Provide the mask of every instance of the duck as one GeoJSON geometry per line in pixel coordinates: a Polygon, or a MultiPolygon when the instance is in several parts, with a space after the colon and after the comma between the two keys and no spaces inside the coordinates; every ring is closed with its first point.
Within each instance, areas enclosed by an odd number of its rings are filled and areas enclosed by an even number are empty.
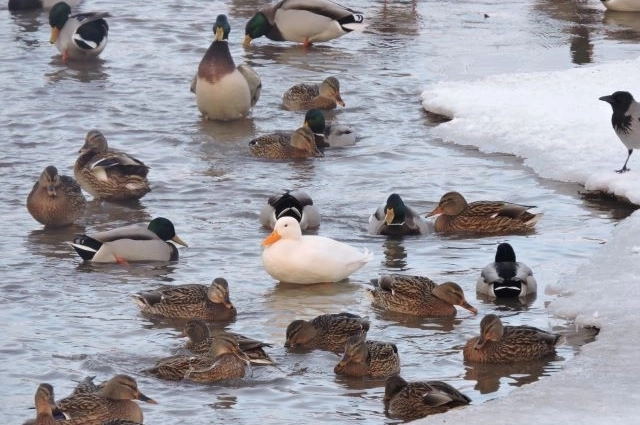
{"type": "Polygon", "coordinates": [[[27,198],[26,206],[28,211],[34,219],[48,228],[64,227],[74,224],[84,213],[86,206],[86,199],[82,193],[80,185],[71,177],[59,174],[55,166],[49,165],[43,170],[38,180],[34,185],[27,198]]]}
{"type": "Polygon", "coordinates": [[[387,199],[385,204],[378,207],[374,213],[369,217],[368,228],[369,234],[376,235],[401,236],[425,234],[429,232],[429,227],[426,222],[421,219],[420,214],[405,204],[401,197],[396,193],[392,193],[387,199]]]}
{"type": "Polygon", "coordinates": [[[62,1],[55,4],[49,11],[49,21],[51,28],[50,43],[55,45],[58,50],[62,55],[63,61],[95,59],[105,48],[107,44],[109,27],[105,18],[111,15],[106,12],[92,12],[71,14],[71,6],[66,2],[62,1]]]}
{"type": "Polygon", "coordinates": [[[303,284],[326,283],[337,282],[346,279],[352,274],[367,264],[373,258],[373,254],[366,248],[361,251],[350,245],[326,237],[314,235],[302,235],[300,225],[295,218],[286,216],[278,219],[271,234],[263,240],[262,262],[267,273],[280,282],[303,284]]]}
{"type": "Polygon", "coordinates": [[[379,378],[400,374],[400,361],[397,346],[392,343],[370,340],[366,340],[366,335],[361,334],[349,337],[345,345],[343,357],[334,368],[334,374],[356,377],[368,377],[379,378]]]}
{"type": "Polygon", "coordinates": [[[459,192],[448,192],[442,196],[437,207],[426,216],[431,217],[439,214],[435,222],[434,230],[441,233],[468,232],[487,234],[524,233],[530,232],[543,215],[542,213],[533,214],[527,211],[535,206],[528,206],[500,201],[477,201],[468,203],[459,192]]]}
{"type": "MultiPolygon", "coordinates": [[[[46,9],[50,9],[61,0],[9,0],[8,5],[8,10],[13,11],[23,10],[46,9]]],[[[71,7],[75,7],[79,5],[82,0],[67,0],[66,3],[71,7]]]]}
{"type": "Polygon", "coordinates": [[[149,169],[143,162],[124,152],[110,149],[103,133],[98,130],[90,130],[85,137],[85,142],[79,151],[79,155],[74,165],[74,175],[81,187],[95,198],[110,201],[138,200],[151,191],[147,177],[149,169]]]}
{"type": "Polygon", "coordinates": [[[411,275],[390,274],[382,276],[378,279],[370,280],[375,289],[368,289],[366,293],[371,302],[373,307],[389,311],[424,317],[455,317],[457,313],[455,304],[477,315],[477,309],[466,301],[462,288],[456,282],[445,282],[441,284],[437,284],[427,277],[411,275]]]}
{"type": "Polygon", "coordinates": [[[304,126],[297,129],[292,133],[273,133],[260,136],[254,139],[249,142],[249,151],[253,156],[261,158],[282,160],[315,158],[324,156],[317,146],[314,133],[308,127],[304,126]]]}
{"type": "Polygon", "coordinates": [[[146,228],[136,225],[130,225],[89,235],[83,234],[76,237],[71,244],[75,251],[85,261],[104,263],[118,263],[125,264],[129,262],[146,261],[177,261],[179,256],[176,246],[166,241],[171,241],[183,246],[189,246],[176,234],[174,225],[168,218],[158,217],[150,221],[146,228]]]}
{"type": "Polygon", "coordinates": [[[443,413],[453,408],[470,404],[471,399],[443,381],[419,381],[410,383],[397,374],[386,379],[385,386],[385,391],[383,400],[386,414],[391,417],[407,421],[418,419],[432,414],[443,413]]]}
{"type": "Polygon", "coordinates": [[[465,361],[481,363],[494,363],[492,364],[523,362],[535,360],[554,355],[556,352],[555,348],[560,339],[560,335],[529,326],[504,326],[499,316],[492,314],[488,314],[480,322],[480,336],[473,337],[467,341],[463,349],[463,356],[465,361]]]}
{"type": "Polygon", "coordinates": [[[292,111],[298,111],[312,109],[333,110],[339,105],[345,108],[345,103],[342,99],[340,93],[340,85],[339,81],[336,77],[330,76],[323,80],[321,84],[297,84],[287,89],[283,96],[283,105],[285,109],[292,111]]]}
{"type": "Polygon", "coordinates": [[[312,108],[306,112],[304,122],[313,132],[316,136],[316,144],[325,148],[329,147],[333,148],[340,147],[346,147],[355,145],[357,138],[356,132],[352,127],[335,123],[327,124],[324,115],[320,109],[316,108],[312,108]]]}
{"type": "Polygon", "coordinates": [[[210,350],[211,345],[215,339],[221,336],[230,335],[237,341],[241,351],[248,357],[251,364],[259,365],[272,364],[276,363],[267,355],[263,348],[272,346],[272,344],[265,343],[233,332],[221,332],[214,336],[212,336],[206,322],[200,319],[191,319],[186,323],[182,333],[180,336],[189,338],[184,348],[197,355],[206,355],[210,350]]]}
{"type": "Polygon", "coordinates": [[[309,229],[317,229],[320,225],[321,216],[318,207],[314,204],[310,195],[304,191],[299,189],[293,191],[287,190],[269,197],[265,206],[261,209],[260,216],[260,221],[263,227],[273,231],[276,221],[281,217],[288,216],[292,217],[298,221],[302,231],[309,229]]]}
{"type": "Polygon", "coordinates": [[[310,320],[296,319],[289,324],[286,329],[286,337],[285,348],[290,348],[317,349],[338,352],[343,352],[347,339],[352,336],[366,335],[370,327],[369,319],[347,312],[320,315],[310,320]]]}
{"type": "Polygon", "coordinates": [[[58,410],[68,419],[55,423],[74,425],[102,425],[105,421],[120,419],[143,423],[143,414],[138,404],[132,400],[138,400],[153,404],[158,403],[144,394],[139,390],[135,379],[128,375],[121,374],[113,377],[105,383],[103,387],[96,392],[72,395],[57,402],[58,410]]]}
{"type": "Polygon", "coordinates": [[[240,119],[246,117],[251,109],[257,102],[260,96],[262,85],[259,75],[249,66],[245,64],[236,67],[230,52],[228,44],[228,38],[231,28],[226,14],[219,14],[213,26],[214,39],[201,60],[199,64],[196,77],[191,89],[195,93],[197,106],[199,110],[205,119],[220,121],[228,121],[240,119]]]}
{"type": "Polygon", "coordinates": [[[87,376],[80,381],[76,381],[77,383],[73,390],[71,394],[72,395],[91,393],[98,391],[101,387],[94,383],[95,376],[87,376]]]}
{"type": "Polygon", "coordinates": [[[209,286],[198,284],[188,284],[173,286],[164,286],[158,289],[136,293],[131,296],[143,313],[147,313],[164,317],[187,319],[200,319],[214,321],[228,321],[234,318],[237,312],[229,297],[229,286],[226,279],[219,277],[214,279],[209,286]]]}
{"type": "Polygon", "coordinates": [[[288,41],[302,43],[307,48],[313,43],[333,40],[354,30],[364,29],[364,14],[328,0],[281,0],[262,7],[247,23],[245,29],[244,45],[246,49],[254,39],[264,36],[274,41],[288,41]]]}
{"type": "Polygon", "coordinates": [[[537,282],[530,267],[524,263],[516,261],[516,255],[512,246],[508,243],[502,243],[497,246],[494,262],[490,263],[483,268],[476,284],[476,292],[494,298],[524,298],[537,293],[537,282]]]}
{"type": "Polygon", "coordinates": [[[229,379],[245,377],[245,368],[249,365],[249,359],[240,349],[234,337],[228,334],[214,339],[207,355],[192,356],[188,355],[178,355],[159,360],[154,366],[143,371],[146,373],[162,379],[178,381],[183,379],[201,383],[209,383],[229,379]]]}
{"type": "Polygon", "coordinates": [[[53,416],[53,410],[57,408],[54,398],[54,391],[52,385],[47,383],[43,383],[38,386],[35,395],[35,405],[37,414],[36,415],[35,421],[31,422],[32,421],[27,422],[35,425],[55,425],[56,422],[53,416]]]}

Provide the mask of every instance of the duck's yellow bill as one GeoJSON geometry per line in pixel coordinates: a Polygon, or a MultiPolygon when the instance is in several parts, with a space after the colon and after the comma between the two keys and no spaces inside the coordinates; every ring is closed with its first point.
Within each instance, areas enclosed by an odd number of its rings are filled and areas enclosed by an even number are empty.
{"type": "Polygon", "coordinates": [[[60,32],[60,29],[56,27],[52,27],[51,31],[50,42],[52,44],[54,44],[57,40],[59,36],[60,32]]]}
{"type": "Polygon", "coordinates": [[[268,246],[274,243],[280,239],[281,239],[281,237],[278,232],[274,230],[273,232],[262,241],[262,245],[264,246],[268,246]]]}

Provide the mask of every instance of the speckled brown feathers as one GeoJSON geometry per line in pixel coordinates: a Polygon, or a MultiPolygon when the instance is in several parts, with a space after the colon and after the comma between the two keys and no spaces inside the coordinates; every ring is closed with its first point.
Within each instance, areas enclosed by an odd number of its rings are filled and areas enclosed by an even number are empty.
{"type": "Polygon", "coordinates": [[[320,349],[338,352],[342,352],[349,337],[355,335],[366,335],[369,329],[369,323],[367,319],[350,313],[342,313],[321,315],[309,321],[303,320],[295,320],[289,324],[286,330],[286,338],[285,347],[291,348],[298,347],[310,349],[320,349]]]}
{"type": "Polygon", "coordinates": [[[52,409],[55,408],[54,393],[53,387],[50,384],[44,383],[37,388],[35,395],[35,403],[37,414],[35,421],[31,422],[27,422],[35,425],[55,425],[56,423],[53,417],[52,409]]]}
{"type": "Polygon", "coordinates": [[[61,227],[71,225],[85,212],[86,200],[81,190],[80,186],[73,178],[58,174],[57,168],[53,166],[47,166],[40,175],[39,179],[34,185],[27,198],[27,209],[34,219],[47,227],[61,227]]]}
{"type": "Polygon", "coordinates": [[[318,149],[314,135],[310,128],[304,126],[291,133],[275,133],[264,135],[254,139],[249,142],[249,151],[254,156],[262,158],[275,159],[304,159],[323,156],[322,152],[318,149]]]}
{"type": "Polygon", "coordinates": [[[397,348],[395,344],[370,340],[366,340],[365,334],[350,336],[345,345],[343,357],[334,368],[335,374],[358,377],[385,377],[398,374],[400,371],[400,360],[397,348]]]}
{"type": "Polygon", "coordinates": [[[338,104],[344,107],[345,104],[340,95],[340,85],[338,79],[334,77],[327,77],[320,85],[316,84],[298,84],[293,86],[286,91],[283,96],[283,104],[286,109],[295,111],[300,110],[307,110],[315,108],[325,110],[335,109],[338,104]]]}
{"type": "Polygon", "coordinates": [[[472,338],[465,344],[463,351],[464,360],[481,363],[508,363],[534,360],[555,354],[555,347],[559,340],[560,335],[529,326],[504,326],[500,318],[494,314],[489,314],[483,318],[480,324],[480,336],[472,338]]]}

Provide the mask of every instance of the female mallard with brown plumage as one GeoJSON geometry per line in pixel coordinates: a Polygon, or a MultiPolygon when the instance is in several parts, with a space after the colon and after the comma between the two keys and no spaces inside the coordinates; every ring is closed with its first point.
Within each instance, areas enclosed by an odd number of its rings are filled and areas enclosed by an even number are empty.
{"type": "Polygon", "coordinates": [[[162,379],[178,381],[184,379],[196,382],[206,383],[235,378],[244,378],[246,368],[249,364],[249,359],[240,349],[237,342],[233,336],[227,334],[214,339],[207,355],[190,356],[182,355],[173,356],[158,361],[154,367],[144,370],[144,372],[162,379]]]}
{"type": "Polygon", "coordinates": [[[223,278],[215,278],[209,286],[198,284],[189,284],[173,286],[165,286],[155,290],[141,292],[131,295],[142,312],[172,318],[192,319],[196,318],[213,321],[226,321],[234,318],[237,312],[230,300],[228,282],[223,278]]]}
{"type": "Polygon", "coordinates": [[[534,360],[555,354],[555,347],[560,339],[560,335],[529,326],[504,326],[500,318],[494,314],[484,316],[480,324],[480,336],[472,338],[466,343],[463,349],[463,356],[466,361],[482,363],[509,363],[534,360]]]}
{"type": "Polygon", "coordinates": [[[176,234],[174,224],[168,219],[161,217],[152,219],[146,228],[136,224],[122,227],[89,235],[85,234],[76,237],[71,245],[84,261],[111,263],[115,262],[123,264],[135,261],[177,261],[179,256],[176,246],[166,241],[171,241],[184,246],[188,245],[176,234]]]}
{"type": "Polygon", "coordinates": [[[53,416],[53,410],[57,408],[54,398],[54,392],[53,388],[50,384],[44,383],[38,386],[35,395],[35,404],[37,415],[35,421],[28,421],[27,423],[34,425],[55,425],[56,422],[53,416]]]}
{"type": "Polygon", "coordinates": [[[434,381],[408,382],[399,376],[391,376],[386,381],[384,399],[385,411],[389,416],[407,421],[424,417],[432,414],[443,413],[452,408],[469,404],[471,399],[443,381],[434,381]]]}
{"type": "Polygon", "coordinates": [[[341,312],[343,313],[320,315],[309,321],[300,319],[292,321],[288,326],[286,330],[286,338],[285,347],[289,348],[293,348],[297,347],[309,349],[319,349],[340,352],[344,349],[346,341],[350,336],[357,335],[366,335],[369,329],[369,323],[367,319],[351,313],[341,312]]]}
{"type": "Polygon", "coordinates": [[[211,335],[209,328],[203,320],[193,319],[187,322],[181,335],[189,338],[185,346],[190,351],[195,354],[201,355],[205,355],[209,353],[211,346],[215,339],[227,335],[231,335],[237,341],[241,351],[246,354],[252,364],[260,365],[269,364],[274,364],[273,360],[264,351],[263,347],[271,347],[271,344],[266,343],[232,332],[220,332],[215,335],[211,335]]]}
{"type": "Polygon", "coordinates": [[[283,104],[285,109],[293,111],[313,109],[314,108],[325,110],[335,109],[337,105],[346,106],[340,95],[340,85],[338,79],[332,76],[325,79],[320,85],[316,84],[297,84],[287,90],[283,96],[283,104]]]}
{"type": "Polygon", "coordinates": [[[299,128],[291,134],[285,133],[274,133],[261,136],[249,142],[249,150],[252,155],[257,157],[271,159],[304,159],[323,156],[316,144],[315,135],[306,125],[299,128]]]}
{"type": "Polygon", "coordinates": [[[73,178],[58,174],[57,168],[53,166],[48,166],[43,171],[28,196],[26,205],[29,212],[35,220],[47,227],[61,227],[71,225],[85,212],[86,200],[81,190],[80,186],[73,178]]]}
{"type": "Polygon", "coordinates": [[[220,14],[213,25],[214,39],[199,64],[195,84],[192,88],[196,95],[197,106],[204,117],[211,120],[219,120],[224,121],[240,119],[246,116],[259,99],[261,88],[261,79],[247,64],[236,67],[230,52],[227,39],[230,31],[230,25],[226,15],[220,14]]]}
{"type": "Polygon", "coordinates": [[[456,282],[446,282],[438,285],[429,278],[421,276],[390,274],[371,281],[375,288],[367,290],[368,296],[372,302],[372,306],[380,309],[424,317],[454,317],[457,313],[456,304],[476,314],[478,310],[466,301],[462,288],[456,282]]]}
{"type": "Polygon", "coordinates": [[[59,411],[67,417],[66,421],[55,422],[73,425],[100,425],[109,420],[120,419],[143,423],[143,414],[138,404],[132,400],[138,400],[153,404],[157,404],[154,400],[141,393],[135,380],[127,375],[116,375],[104,384],[102,388],[95,392],[91,393],[76,394],[61,400],[57,403],[59,411]]]}
{"type": "Polygon", "coordinates": [[[448,192],[442,196],[437,207],[426,216],[439,215],[435,222],[435,231],[444,233],[459,232],[467,232],[491,234],[515,233],[530,232],[538,221],[542,217],[543,213],[533,214],[527,211],[534,206],[527,206],[501,201],[477,201],[468,203],[459,192],[448,192]]]}
{"type": "Polygon", "coordinates": [[[84,144],[80,150],[74,168],[74,176],[84,190],[90,193],[94,198],[112,201],[120,201],[134,199],[139,199],[151,191],[147,177],[149,169],[143,162],[123,152],[109,149],[106,139],[99,130],[91,130],[87,134],[84,144]]]}
{"type": "Polygon", "coordinates": [[[399,374],[400,370],[400,360],[397,348],[395,344],[370,340],[366,340],[366,335],[362,334],[350,337],[345,344],[343,357],[333,369],[336,374],[349,376],[360,377],[368,376],[376,378],[399,374]]]}

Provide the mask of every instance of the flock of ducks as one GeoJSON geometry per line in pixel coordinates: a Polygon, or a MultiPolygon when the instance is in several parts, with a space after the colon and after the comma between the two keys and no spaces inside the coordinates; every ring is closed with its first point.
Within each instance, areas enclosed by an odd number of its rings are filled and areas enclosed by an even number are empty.
{"type": "MultiPolygon", "coordinates": [[[[182,335],[188,338],[184,353],[162,359],[142,372],[163,379],[207,383],[244,377],[248,365],[269,365],[274,363],[265,351],[270,345],[242,335],[225,332],[211,333],[207,323],[232,320],[238,313],[230,299],[229,283],[223,278],[215,278],[209,286],[196,284],[168,286],[131,295],[142,313],[187,321],[182,335]]],[[[290,350],[329,350],[343,355],[334,368],[335,374],[386,379],[383,403],[389,416],[410,420],[471,403],[469,398],[446,383],[438,381],[406,382],[400,375],[400,354],[395,344],[367,339],[369,320],[346,311],[291,321],[285,332],[285,347],[290,350]]],[[[309,194],[300,189],[272,195],[260,213],[260,223],[273,231],[263,241],[262,261],[265,271],[278,281],[300,284],[330,283],[344,280],[371,260],[374,254],[330,238],[301,233],[320,226],[320,213],[309,194]]],[[[111,149],[101,131],[90,130],[74,164],[74,178],[59,175],[55,166],[46,167],[27,198],[27,210],[46,229],[71,225],[83,215],[86,203],[81,188],[97,199],[118,201],[141,198],[151,191],[147,176],[149,168],[141,161],[121,151],[111,149]]],[[[432,233],[477,235],[530,233],[542,215],[529,212],[532,207],[499,201],[468,201],[457,191],[444,194],[436,207],[424,218],[394,193],[369,216],[368,233],[378,235],[401,236],[432,233]]],[[[353,131],[340,125],[326,125],[322,110],[344,106],[337,77],[328,77],[319,84],[299,84],[283,94],[283,106],[290,110],[308,110],[303,125],[292,133],[277,133],[256,138],[249,143],[250,152],[257,157],[276,159],[321,157],[326,147],[347,146],[355,142],[353,131]]],[[[136,380],[127,375],[118,375],[99,385],[84,381],[71,396],[55,401],[52,385],[42,383],[35,393],[36,425],[67,424],[101,425],[142,424],[143,414],[135,400],[156,403],[138,390],[136,380]]],[[[260,98],[261,79],[248,65],[235,66],[228,47],[229,20],[220,14],[213,27],[214,40],[202,59],[191,87],[203,117],[215,120],[231,120],[245,117],[260,98]]],[[[363,14],[326,0],[283,0],[261,8],[246,25],[245,47],[261,35],[276,41],[294,41],[305,45],[334,39],[362,26],[363,14]]],[[[180,255],[175,244],[186,246],[169,219],[157,216],[145,227],[134,225],[76,237],[70,244],[84,261],[125,263],[139,261],[177,261],[180,255]]],[[[468,303],[461,287],[455,282],[436,283],[426,277],[394,274],[374,279],[366,293],[374,308],[420,317],[454,317],[458,306],[477,315],[477,309],[468,303]]],[[[528,326],[505,326],[497,315],[489,314],[481,320],[479,336],[469,340],[462,350],[465,361],[484,363],[507,363],[528,361],[554,355],[559,335],[528,326]]],[[[71,14],[69,2],[50,4],[43,0],[11,0],[14,10],[20,6],[49,7],[52,39],[65,61],[98,56],[107,43],[107,13],[71,14]]],[[[510,244],[499,244],[494,261],[483,268],[475,290],[492,298],[525,298],[536,293],[536,283],[530,268],[517,260],[510,244]]]]}

